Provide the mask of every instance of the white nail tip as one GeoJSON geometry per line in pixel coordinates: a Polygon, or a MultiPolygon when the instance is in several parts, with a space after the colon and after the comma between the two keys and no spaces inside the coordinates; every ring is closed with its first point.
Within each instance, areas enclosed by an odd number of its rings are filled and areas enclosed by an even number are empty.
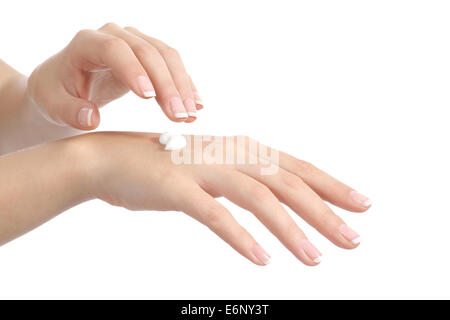
{"type": "Polygon", "coordinates": [[[373,202],[369,199],[365,200],[362,204],[364,205],[362,206],[369,207],[372,203],[373,202]]]}
{"type": "Polygon", "coordinates": [[[146,91],[144,92],[143,93],[144,97],[151,98],[149,97],[154,97],[156,96],[156,92],[154,91],[146,91]]]}
{"type": "Polygon", "coordinates": [[[271,258],[267,257],[265,261],[263,262],[265,266],[266,265],[267,265],[271,263],[271,258]]]}
{"type": "Polygon", "coordinates": [[[351,239],[352,244],[356,245],[360,243],[361,241],[361,237],[358,237],[356,238],[352,240],[351,239]]]}
{"type": "Polygon", "coordinates": [[[180,135],[177,135],[169,137],[168,141],[165,147],[165,150],[173,151],[174,150],[178,150],[184,148],[186,145],[186,140],[184,136],[180,135]]]}
{"type": "Polygon", "coordinates": [[[92,115],[94,110],[93,109],[89,109],[87,116],[87,123],[89,127],[92,126],[92,115]]]}
{"type": "Polygon", "coordinates": [[[188,112],[188,115],[191,117],[197,117],[196,112],[188,112]]]}
{"type": "Polygon", "coordinates": [[[320,257],[318,257],[314,259],[313,262],[317,263],[317,264],[321,262],[322,261],[320,257]]]}
{"type": "Polygon", "coordinates": [[[195,100],[195,103],[199,105],[203,106],[203,102],[200,100],[195,100]]]}
{"type": "Polygon", "coordinates": [[[188,114],[186,113],[177,113],[173,115],[175,116],[174,117],[179,119],[180,118],[187,118],[188,116],[188,114]]]}

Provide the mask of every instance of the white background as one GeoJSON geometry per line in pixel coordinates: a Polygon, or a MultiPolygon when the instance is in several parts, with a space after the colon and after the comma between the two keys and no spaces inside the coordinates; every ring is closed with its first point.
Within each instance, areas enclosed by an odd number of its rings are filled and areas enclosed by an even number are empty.
{"type": "MultiPolygon", "coordinates": [[[[375,204],[366,214],[357,214],[335,209],[364,239],[358,250],[348,251],[337,248],[297,217],[299,224],[324,255],[322,264],[313,268],[302,265],[249,213],[224,201],[238,219],[272,255],[272,264],[265,268],[255,266],[235,252],[205,227],[181,213],[130,212],[95,200],[76,207],[26,235],[0,248],[0,298],[274,298],[449,298],[449,268],[450,214],[447,202],[449,190],[449,165],[450,5],[448,1],[181,1],[14,1],[3,1],[0,16],[0,57],[25,74],[67,44],[79,29],[99,27],[110,20],[124,26],[133,25],[179,49],[206,105],[195,124],[180,125],[186,133],[229,135],[246,134],[311,162],[371,197],[375,204]]],[[[144,101],[130,94],[103,109],[100,130],[162,131],[175,126],[166,119],[155,102],[144,101]]]]}

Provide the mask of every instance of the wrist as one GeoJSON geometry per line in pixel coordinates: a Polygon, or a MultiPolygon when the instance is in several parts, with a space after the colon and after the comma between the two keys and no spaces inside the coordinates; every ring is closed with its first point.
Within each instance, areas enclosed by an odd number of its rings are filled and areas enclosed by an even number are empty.
{"type": "Polygon", "coordinates": [[[0,110],[0,136],[3,138],[0,142],[0,153],[8,153],[35,145],[79,134],[79,131],[70,127],[64,127],[49,120],[42,107],[35,102],[29,80],[30,79],[20,74],[11,77],[2,89],[0,93],[0,99],[4,104],[0,110]]]}
{"type": "Polygon", "coordinates": [[[52,119],[45,107],[45,103],[42,103],[43,97],[45,97],[51,92],[42,92],[42,89],[38,89],[39,83],[43,79],[40,79],[38,70],[39,70],[41,66],[38,66],[33,72],[30,77],[26,79],[26,88],[23,95],[23,104],[26,110],[26,120],[32,119],[35,123],[43,127],[65,127],[66,125],[58,122],[52,119]]]}
{"type": "Polygon", "coordinates": [[[53,144],[57,145],[58,150],[62,155],[62,161],[73,184],[74,192],[78,194],[78,196],[82,202],[97,198],[97,187],[100,180],[101,172],[99,163],[100,157],[95,147],[91,142],[89,138],[90,134],[88,135],[82,135],[56,141],[53,144]]]}
{"type": "Polygon", "coordinates": [[[52,118],[48,112],[45,102],[42,102],[42,97],[52,94],[50,92],[40,93],[41,98],[37,99],[38,95],[35,84],[39,81],[34,74],[37,71],[34,71],[29,78],[25,78],[25,89],[22,96],[22,105],[25,111],[22,121],[32,123],[43,131],[52,132],[58,138],[64,137],[68,135],[62,136],[57,135],[61,132],[74,131],[74,129],[70,128],[65,124],[57,121],[52,118]]]}
{"type": "Polygon", "coordinates": [[[108,190],[111,185],[115,185],[117,180],[116,175],[118,169],[116,165],[117,155],[111,154],[111,147],[114,143],[114,139],[106,139],[109,134],[100,132],[93,132],[72,137],[67,139],[61,140],[66,142],[66,151],[74,167],[74,173],[79,184],[88,200],[93,199],[103,199],[108,198],[108,190]]]}

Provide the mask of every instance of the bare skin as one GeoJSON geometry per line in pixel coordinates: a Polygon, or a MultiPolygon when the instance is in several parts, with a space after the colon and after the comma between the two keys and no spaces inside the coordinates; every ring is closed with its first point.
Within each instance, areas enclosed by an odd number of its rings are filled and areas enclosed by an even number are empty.
{"type": "MultiPolygon", "coordinates": [[[[364,212],[370,207],[370,200],[312,165],[280,151],[278,161],[268,161],[279,170],[271,174],[261,174],[262,164],[233,163],[229,164],[211,163],[204,160],[194,164],[177,164],[158,142],[158,133],[103,132],[82,134],[83,130],[91,130],[98,126],[100,119],[98,108],[130,91],[142,98],[149,98],[150,89],[154,89],[157,100],[166,115],[174,121],[192,122],[202,105],[192,81],[186,72],[177,52],[160,41],[145,35],[133,28],[122,29],[113,24],[108,24],[96,31],[85,30],[77,34],[66,48],[37,67],[29,79],[0,61],[0,245],[7,243],[70,208],[88,200],[97,199],[131,210],[171,210],[184,212],[208,227],[238,252],[258,266],[269,263],[269,256],[246,230],[240,226],[227,209],[213,198],[222,196],[251,212],[304,264],[313,266],[319,264],[321,254],[310,242],[281,204],[285,204],[337,246],[351,250],[359,245],[359,236],[328,208],[327,201],[352,212],[364,212]],[[180,103],[174,113],[174,99],[180,103]]],[[[241,151],[245,158],[255,157],[251,146],[256,144],[249,138],[245,138],[243,144],[236,143],[229,145],[234,152],[241,151]]],[[[193,145],[188,145],[181,154],[194,153],[193,145]]]]}
{"type": "MultiPolygon", "coordinates": [[[[214,197],[224,196],[238,205],[252,212],[299,260],[308,265],[317,264],[303,246],[307,238],[281,204],[286,204],[333,243],[349,250],[358,246],[340,232],[340,228],[345,222],[333,212],[323,200],[334,203],[349,211],[362,212],[369,208],[351,197],[352,189],[311,165],[281,152],[279,171],[273,175],[259,175],[259,165],[195,164],[173,164],[170,154],[158,143],[158,134],[105,132],[82,135],[42,145],[38,147],[0,157],[0,195],[0,243],[4,243],[28,231],[67,209],[89,199],[101,199],[111,204],[134,210],[172,210],[184,212],[209,227],[236,250],[255,264],[263,265],[266,261],[262,261],[254,253],[257,243],[253,238],[214,197]]],[[[244,153],[249,152],[244,145],[244,153]]]]}
{"type": "Polygon", "coordinates": [[[176,122],[194,122],[198,115],[197,111],[203,108],[203,104],[192,80],[185,68],[182,59],[177,51],[163,42],[147,35],[132,27],[122,28],[113,23],[108,23],[97,30],[83,30],[77,33],[67,46],[37,67],[28,78],[16,71],[0,60],[0,137],[0,153],[5,153],[44,142],[79,134],[81,129],[86,131],[95,129],[100,123],[99,108],[131,91],[140,98],[147,99],[155,98],[168,118],[176,122]]]}

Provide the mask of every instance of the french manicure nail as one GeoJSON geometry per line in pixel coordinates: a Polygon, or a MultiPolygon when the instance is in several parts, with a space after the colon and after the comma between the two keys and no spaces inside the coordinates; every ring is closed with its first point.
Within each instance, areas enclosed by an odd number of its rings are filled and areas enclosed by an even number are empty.
{"type": "Polygon", "coordinates": [[[196,105],[193,99],[188,98],[184,100],[184,104],[185,108],[188,112],[188,115],[193,117],[197,117],[196,114],[196,105]]]}
{"type": "Polygon", "coordinates": [[[303,240],[301,245],[306,254],[310,257],[311,260],[317,264],[321,262],[321,254],[315,246],[308,240],[303,240]]]}
{"type": "Polygon", "coordinates": [[[339,228],[339,232],[348,240],[352,242],[352,244],[356,245],[360,243],[361,242],[361,238],[358,233],[357,233],[352,229],[345,224],[342,224],[339,228]]]}
{"type": "Polygon", "coordinates": [[[176,97],[172,97],[169,102],[171,111],[174,117],[178,119],[187,118],[188,118],[188,115],[186,111],[183,103],[180,98],[176,97]]]}
{"type": "Polygon", "coordinates": [[[187,112],[189,117],[193,118],[197,118],[196,110],[196,105],[193,99],[187,98],[189,99],[185,99],[184,104],[185,107],[188,112],[187,112]]]}
{"type": "Polygon", "coordinates": [[[271,258],[269,254],[258,244],[256,244],[252,247],[252,251],[255,256],[262,264],[266,265],[270,263],[271,262],[271,258]]]}
{"type": "Polygon", "coordinates": [[[350,197],[356,202],[360,205],[367,207],[371,206],[372,202],[369,198],[354,190],[353,189],[350,193],[350,197]]]}
{"type": "Polygon", "coordinates": [[[195,101],[196,104],[202,106],[203,108],[203,103],[198,93],[199,92],[194,91],[193,93],[195,101]]]}
{"type": "Polygon", "coordinates": [[[146,76],[139,76],[138,79],[138,84],[140,89],[143,96],[147,98],[155,97],[157,95],[156,94],[152,85],[149,78],[146,76]]]}
{"type": "Polygon", "coordinates": [[[188,114],[186,113],[177,113],[173,115],[175,116],[174,117],[178,119],[188,118],[188,114]]]}
{"type": "Polygon", "coordinates": [[[83,127],[91,127],[92,125],[92,115],[94,110],[91,108],[81,108],[78,114],[78,120],[79,124],[83,127]]]}

